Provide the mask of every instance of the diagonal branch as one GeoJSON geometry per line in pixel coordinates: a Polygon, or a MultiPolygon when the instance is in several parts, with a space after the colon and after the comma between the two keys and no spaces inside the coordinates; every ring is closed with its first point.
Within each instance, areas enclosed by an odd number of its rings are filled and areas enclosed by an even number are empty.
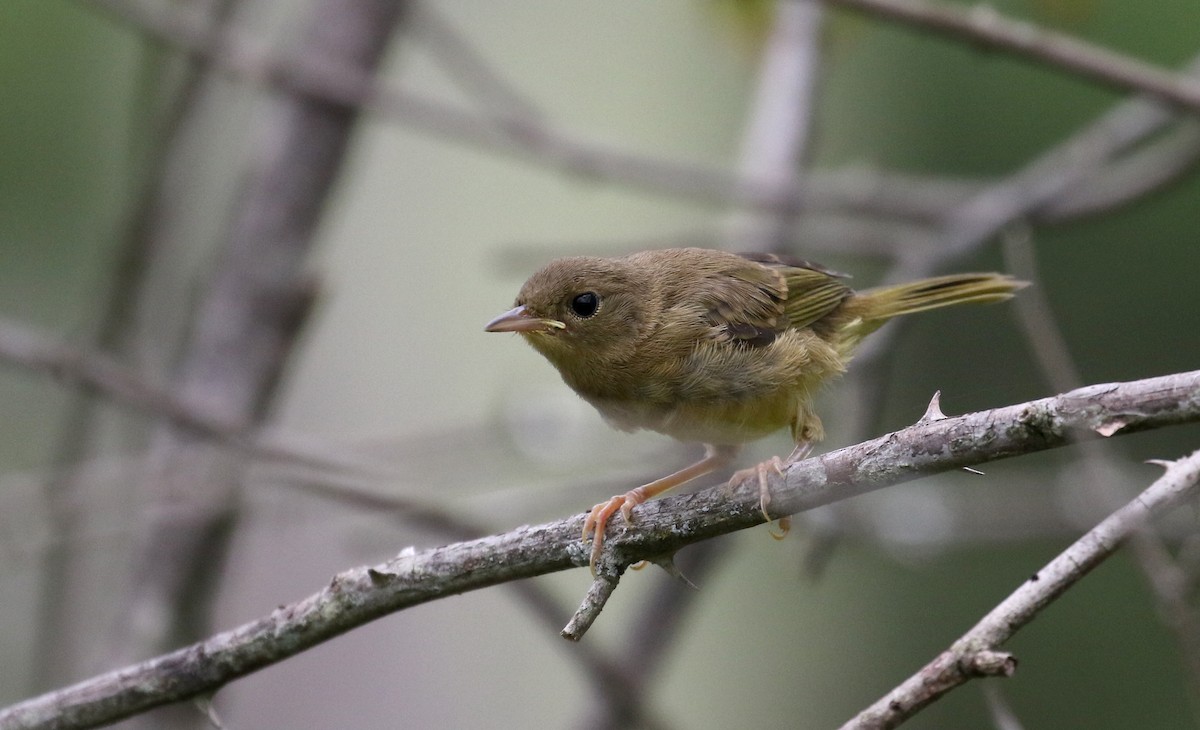
{"type": "MultiPolygon", "coordinates": [[[[343,571],[319,592],[250,623],[173,652],[0,710],[0,728],[83,728],[111,722],[155,707],[213,692],[232,681],[390,613],[451,595],[588,564],[589,552],[579,540],[582,514],[554,522],[517,528],[511,532],[420,551],[410,548],[382,564],[343,571]]],[[[1137,381],[1090,386],[1058,396],[960,416],[925,421],[892,434],[796,463],[770,482],[775,516],[789,514],[958,467],[1062,446],[1078,439],[1128,433],[1200,420],[1200,370],[1137,381]]],[[[667,555],[688,544],[764,523],[757,487],[732,492],[720,485],[694,494],[673,497],[639,506],[636,523],[610,538],[601,569],[617,573],[638,559],[667,555]]]]}
{"type": "Polygon", "coordinates": [[[1165,473],[1140,495],[1104,520],[1030,578],[949,648],[899,686],[843,726],[843,730],[862,730],[895,727],[951,690],[976,677],[1010,675],[1015,668],[1015,658],[995,650],[1031,621],[1047,606],[1112,554],[1155,516],[1181,504],[1200,488],[1200,450],[1169,465],[1165,473]]]}
{"type": "Polygon", "coordinates": [[[1007,18],[990,6],[980,5],[967,11],[946,3],[934,3],[923,0],[824,0],[827,4],[857,10],[1043,63],[1054,68],[1063,69],[1121,90],[1145,94],[1161,101],[1193,111],[1200,111],[1200,82],[1095,44],[1027,22],[1007,18]]]}

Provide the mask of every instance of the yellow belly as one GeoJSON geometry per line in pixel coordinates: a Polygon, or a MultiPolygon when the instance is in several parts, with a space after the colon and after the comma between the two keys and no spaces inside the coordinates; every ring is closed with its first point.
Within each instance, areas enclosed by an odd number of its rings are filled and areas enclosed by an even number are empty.
{"type": "Polygon", "coordinates": [[[681,440],[717,444],[739,444],[753,441],[789,426],[796,441],[814,441],[824,437],[821,422],[811,409],[812,392],[824,381],[841,372],[844,362],[831,346],[808,332],[791,331],[770,346],[761,349],[731,348],[725,343],[702,344],[688,357],[688,364],[675,364],[660,373],[646,375],[640,395],[618,398],[596,395],[583,395],[612,426],[622,430],[649,429],[681,440]]]}

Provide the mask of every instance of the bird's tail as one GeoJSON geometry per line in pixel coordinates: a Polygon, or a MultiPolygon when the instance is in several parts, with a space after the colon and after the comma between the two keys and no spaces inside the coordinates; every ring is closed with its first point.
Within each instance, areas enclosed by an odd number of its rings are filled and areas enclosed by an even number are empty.
{"type": "Polygon", "coordinates": [[[853,345],[894,317],[949,306],[963,304],[1000,302],[1011,298],[1016,291],[1029,283],[1008,276],[994,273],[963,273],[930,278],[904,284],[880,287],[856,293],[847,304],[847,311],[855,317],[845,326],[846,344],[853,345]]]}

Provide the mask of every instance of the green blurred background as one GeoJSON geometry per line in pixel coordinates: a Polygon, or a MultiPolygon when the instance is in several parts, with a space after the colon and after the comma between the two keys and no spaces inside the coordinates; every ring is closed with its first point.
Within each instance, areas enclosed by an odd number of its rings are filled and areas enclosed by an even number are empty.
{"type": "MultiPolygon", "coordinates": [[[[651,247],[684,231],[722,231],[730,209],[569,176],[539,165],[422,134],[367,114],[326,215],[311,267],[323,294],[275,407],[272,425],[333,445],[367,449],[400,465],[409,480],[380,488],[423,493],[498,529],[566,516],[690,454],[655,436],[611,434],[561,383],[551,368],[516,339],[483,334],[482,323],[508,307],[525,274],[554,255],[651,247]]],[[[672,727],[831,727],[844,721],[925,663],[1104,513],[1069,453],[992,464],[983,478],[959,473],[892,489],[801,521],[789,540],[776,544],[759,529],[726,538],[647,694],[654,714],[672,727]],[[818,577],[801,568],[816,533],[842,532],[818,577]]],[[[100,304],[113,296],[133,208],[142,193],[181,60],[85,2],[6,0],[0,17],[0,315],[84,344],[96,337],[100,304]]],[[[559,128],[615,148],[733,168],[773,6],[768,3],[447,0],[431,4],[559,128]]],[[[431,603],[369,626],[225,688],[215,702],[229,727],[586,727],[594,695],[565,641],[502,588],[431,603]]],[[[147,421],[109,405],[87,458],[76,534],[57,534],[47,517],[44,483],[61,448],[70,385],[16,367],[0,374],[0,616],[0,702],[5,704],[104,669],[103,637],[122,612],[134,536],[151,508],[132,487],[147,421]],[[57,544],[84,555],[87,576],[65,594],[82,618],[71,658],[47,658],[39,636],[47,550],[57,544]]],[[[861,166],[959,178],[1004,177],[1124,98],[1073,76],[860,16],[833,11],[826,17],[812,154],[817,169],[861,166]]],[[[1195,368],[1200,360],[1197,230],[1200,180],[1189,176],[1133,205],[1083,221],[1033,229],[1040,282],[1086,383],[1149,377],[1195,368]]],[[[1010,643],[1021,668],[999,688],[1025,727],[1178,728],[1196,725],[1194,686],[1135,564],[1121,554],[1071,591],[1010,643]]],[[[166,379],[221,238],[270,96],[234,79],[207,83],[199,113],[185,121],[171,171],[175,206],[163,212],[165,234],[146,269],[147,285],[120,342],[122,359],[159,383],[166,379]]],[[[317,590],[338,570],[447,538],[297,493],[264,470],[251,479],[219,593],[214,629],[228,628],[317,590]]],[[[875,424],[879,432],[912,423],[939,388],[948,414],[1003,405],[1052,394],[1007,309],[996,307],[924,314],[898,340],[875,424]]],[[[1176,69],[1199,49],[1200,5],[1192,0],[1133,3],[1110,0],[998,2],[1001,10],[1176,69]]],[[[1179,457],[1200,445],[1200,427],[1184,427],[1120,438],[1104,446],[1124,468],[1115,476],[1130,495],[1158,476],[1142,459],[1179,457]]],[[[584,643],[617,654],[668,576],[649,569],[629,575],[584,643]]],[[[397,38],[385,72],[399,87],[469,103],[414,32],[397,38]]],[[[284,48],[305,26],[301,3],[242,2],[235,21],[284,48]]],[[[908,724],[916,728],[988,727],[988,709],[977,683],[956,691],[908,724]]],[[[560,599],[564,624],[590,580],[581,569],[537,581],[560,599]]],[[[846,400],[835,385],[822,399],[830,449],[847,444],[846,400]]],[[[826,253],[814,257],[868,285],[884,272],[879,260],[826,253]]],[[[1003,269],[993,244],[957,269],[1003,269]]],[[[763,454],[787,450],[782,437],[762,447],[763,454]]]]}

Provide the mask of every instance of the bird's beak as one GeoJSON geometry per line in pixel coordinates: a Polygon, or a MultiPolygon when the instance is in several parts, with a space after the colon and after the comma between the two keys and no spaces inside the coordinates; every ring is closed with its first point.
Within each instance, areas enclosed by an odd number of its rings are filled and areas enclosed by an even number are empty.
{"type": "Polygon", "coordinates": [[[519,306],[504,313],[487,323],[484,331],[491,332],[518,332],[525,333],[536,332],[549,333],[556,329],[565,329],[566,325],[562,321],[546,318],[539,318],[533,315],[523,306],[519,306]]]}

